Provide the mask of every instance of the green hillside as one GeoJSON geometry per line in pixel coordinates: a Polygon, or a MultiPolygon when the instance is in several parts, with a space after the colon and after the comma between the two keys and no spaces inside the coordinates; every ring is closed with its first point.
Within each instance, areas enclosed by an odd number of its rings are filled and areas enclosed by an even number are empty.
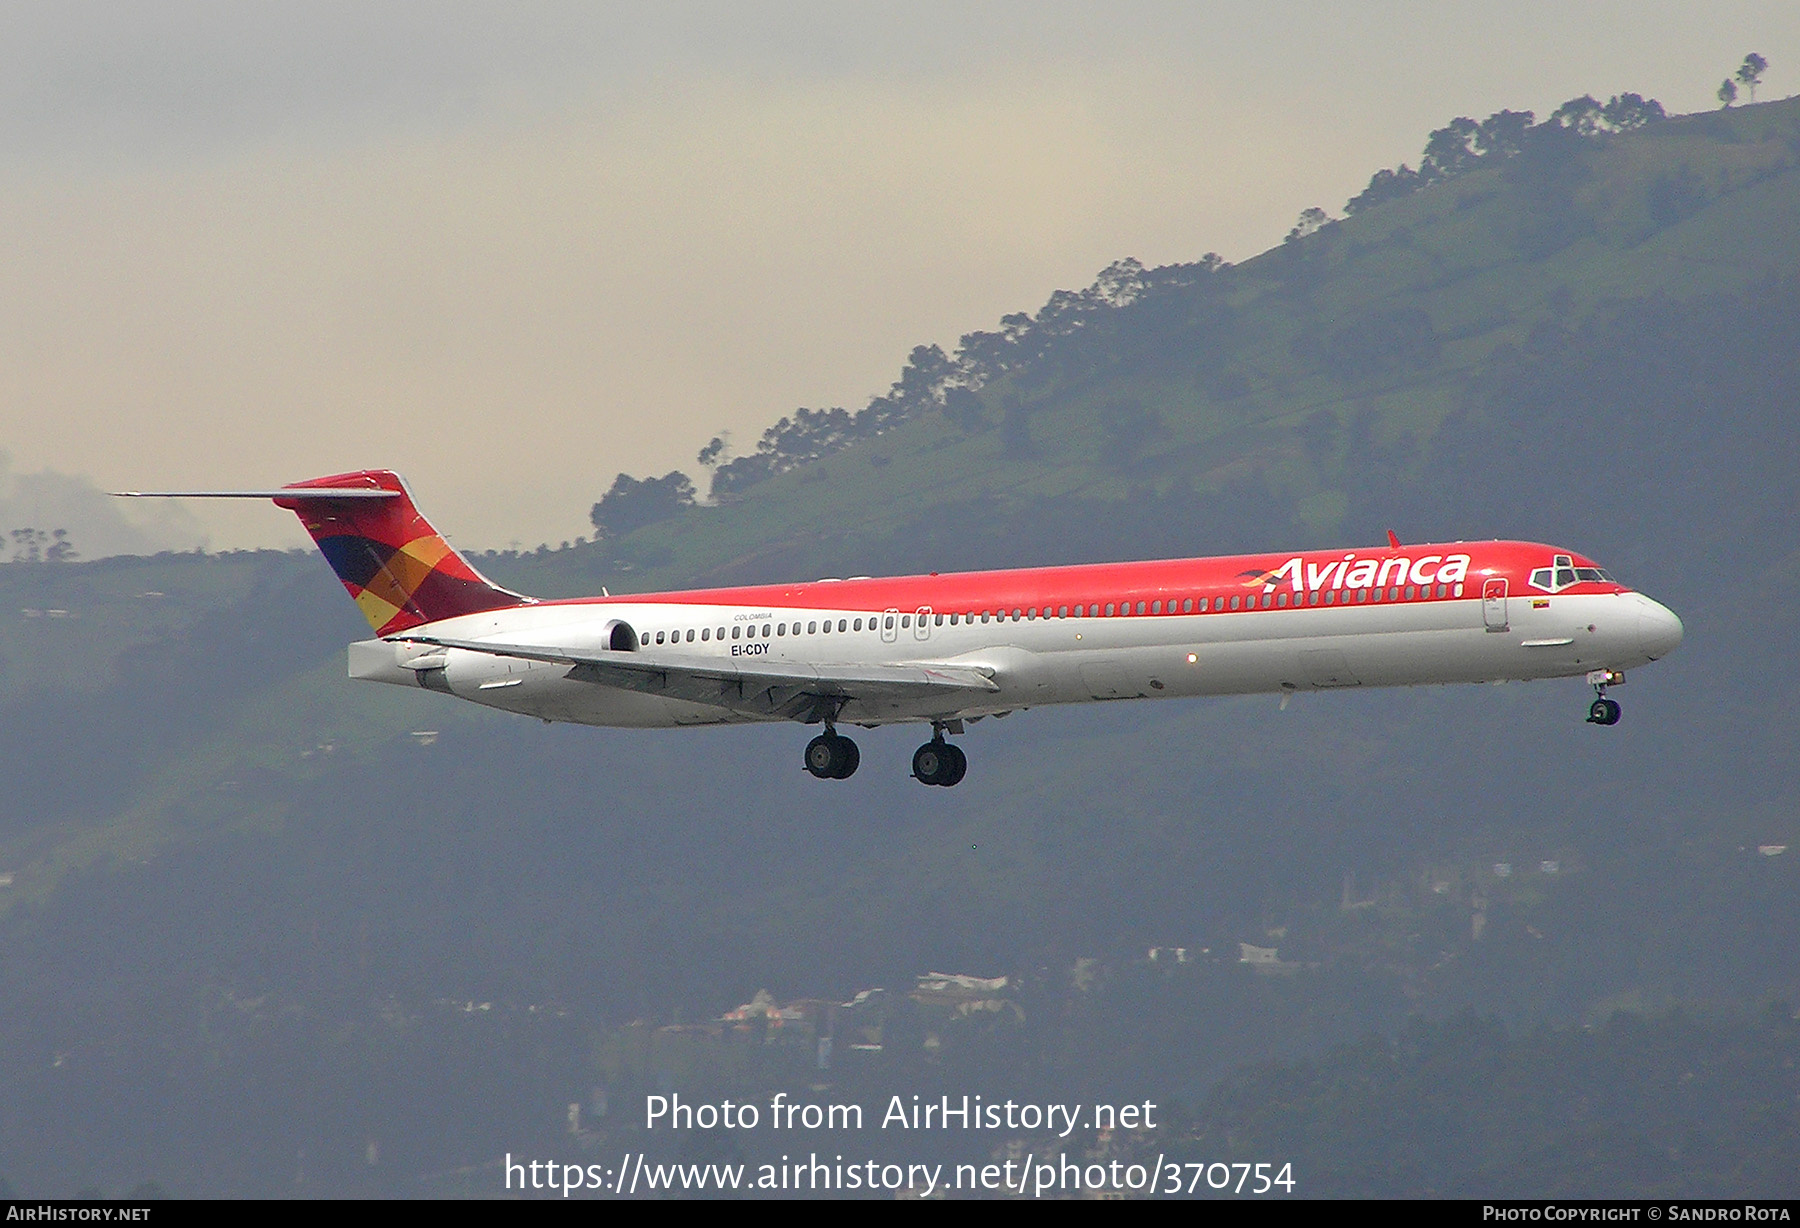
{"type": "MultiPolygon", "coordinates": [[[[1093,286],[964,338],[956,353],[915,349],[894,391],[862,415],[795,415],[718,486],[723,496],[604,542],[479,560],[501,582],[546,595],[734,581],[1314,546],[1489,535],[1567,541],[1679,611],[1689,632],[1681,653],[1632,679],[1619,729],[1585,727],[1580,684],[1416,690],[1034,711],[970,728],[970,777],[956,790],[924,790],[904,777],[916,730],[871,731],[854,780],[824,785],[801,771],[799,727],[657,733],[554,727],[343,678],[343,644],[368,630],[316,554],[266,552],[0,565],[0,1098],[0,1177],[27,1198],[155,1180],[180,1194],[487,1192],[496,1155],[638,1145],[615,1119],[572,1142],[567,1105],[625,1104],[648,1089],[876,1088],[1166,1098],[1194,1107],[1192,1138],[1247,1123],[1272,1145],[1300,1139],[1294,1120],[1257,1109],[1271,1084],[1349,1124],[1304,1137],[1312,1161],[1354,1189],[1355,1135],[1430,1136],[1400,1102],[1444,1072],[1409,1065],[1402,1096],[1334,1090],[1329,1081],[1381,1059],[1386,1042],[1321,1059],[1334,1045],[1475,1009],[1522,1034],[1699,1004],[1758,1028],[1730,1078],[1792,1044],[1775,999],[1800,1000],[1800,758],[1800,225],[1800,100],[1526,147],[1314,229],[1242,265],[1112,266],[1093,286]],[[707,1023],[755,994],[836,1001],[887,988],[884,1049],[819,1072],[809,1050],[731,1047],[707,1023]],[[943,1019],[905,995],[920,974],[945,970],[1011,978],[1013,1015],[943,1019]],[[1238,963],[1241,942],[1281,951],[1273,976],[1238,963]]],[[[1518,1192],[1539,1171],[1582,1191],[1671,1189],[1630,1168],[1681,1128],[1673,1118],[1612,1149],[1555,1089],[1516,1103],[1518,1128],[1593,1142],[1582,1169],[1509,1144],[1478,1156],[1455,1189],[1518,1192]]],[[[1701,1122],[1766,1121],[1753,1146],[1717,1124],[1679,1170],[1687,1188],[1736,1192],[1730,1173],[1800,1171],[1792,1109],[1734,1091],[1731,1103],[1687,1105],[1701,1122]]],[[[1511,1042],[1485,1023],[1476,1039],[1513,1085],[1543,1051],[1569,1067],[1571,1095],[1610,1078],[1634,1040],[1511,1042]]],[[[1693,1032],[1674,1017],[1663,1065],[1743,1030],[1729,1021],[1693,1032]]],[[[1433,1095],[1473,1131],[1481,1106],[1433,1095]]]]}
{"type": "MultiPolygon", "coordinates": [[[[637,531],[603,552],[626,561],[623,574],[599,557],[581,566],[581,581],[603,573],[632,588],[652,589],[701,579],[809,575],[809,562],[839,566],[927,525],[945,510],[982,500],[1006,510],[1064,497],[1099,502],[1095,515],[1132,513],[1105,505],[1177,488],[1236,493],[1250,480],[1295,506],[1309,542],[1379,540],[1381,526],[1345,523],[1346,488],[1360,479],[1342,433],[1357,425],[1374,451],[1404,449],[1412,458],[1487,368],[1545,328],[1570,328],[1633,301],[1737,292],[1800,265],[1800,100],[1669,120],[1598,146],[1555,151],[1538,167],[1526,155],[1347,218],[1239,266],[1160,287],[1152,276],[1140,297],[1085,313],[1076,329],[1047,340],[1042,357],[980,390],[979,423],[972,432],[936,411],[748,489],[741,498],[637,531]]],[[[985,536],[978,520],[944,539],[985,536]]],[[[1057,300],[1039,315],[1055,331],[1057,300]]],[[[1211,552],[1213,544],[1197,536],[1189,553],[1211,552]]]]}

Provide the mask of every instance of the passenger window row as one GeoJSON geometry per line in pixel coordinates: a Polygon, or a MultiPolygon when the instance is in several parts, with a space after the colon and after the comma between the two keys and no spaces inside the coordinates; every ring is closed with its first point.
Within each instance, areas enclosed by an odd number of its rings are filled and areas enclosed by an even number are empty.
{"type": "MultiPolygon", "coordinates": [[[[1313,591],[1305,594],[1273,593],[1144,601],[1097,602],[1068,605],[929,614],[937,627],[1008,621],[1205,613],[1308,606],[1362,604],[1462,597],[1464,585],[1458,583],[1366,589],[1313,591]]],[[[912,629],[914,614],[891,615],[800,621],[761,622],[760,638],[859,632],[885,629],[912,629]]],[[[642,632],[642,646],[727,639],[726,627],[642,632]]],[[[759,624],[736,624],[729,629],[731,640],[759,638],[759,624]]],[[[1611,579],[1597,568],[1577,568],[1582,579],[1611,579]]],[[[1533,583],[1549,575],[1549,568],[1533,573],[1533,583]]]]}

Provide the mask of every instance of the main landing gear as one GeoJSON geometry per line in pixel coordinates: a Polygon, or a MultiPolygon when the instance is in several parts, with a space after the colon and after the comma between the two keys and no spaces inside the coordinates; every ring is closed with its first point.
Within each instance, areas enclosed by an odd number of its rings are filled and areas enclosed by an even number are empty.
{"type": "Polygon", "coordinates": [[[967,770],[967,757],[960,748],[947,742],[942,728],[937,728],[932,740],[918,748],[913,757],[913,776],[923,784],[947,787],[954,786],[962,780],[967,770]]]}
{"type": "Polygon", "coordinates": [[[1606,697],[1607,687],[1611,684],[1622,684],[1625,680],[1623,673],[1610,670],[1595,670],[1588,675],[1588,680],[1594,689],[1596,697],[1588,709],[1587,723],[1603,726],[1611,726],[1617,724],[1621,717],[1621,707],[1618,702],[1606,697]]]}
{"type": "MultiPolygon", "coordinates": [[[[912,775],[923,784],[947,787],[954,786],[962,780],[967,770],[967,760],[963,750],[945,740],[945,727],[935,727],[933,739],[919,748],[913,756],[912,775]]],[[[854,741],[837,733],[829,724],[825,732],[808,741],[804,753],[804,767],[818,779],[847,779],[858,769],[861,755],[854,741]]]]}
{"type": "Polygon", "coordinates": [[[854,741],[837,733],[829,725],[826,732],[813,738],[805,747],[804,760],[806,769],[818,779],[846,779],[856,771],[860,761],[860,752],[854,741]]]}

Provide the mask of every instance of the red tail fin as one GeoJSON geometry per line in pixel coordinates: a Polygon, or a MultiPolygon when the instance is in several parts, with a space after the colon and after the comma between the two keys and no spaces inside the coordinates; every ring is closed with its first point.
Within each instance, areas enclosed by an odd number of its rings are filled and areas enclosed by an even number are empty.
{"type": "Polygon", "coordinates": [[[386,636],[444,618],[529,604],[532,599],[492,584],[457,553],[417,510],[403,480],[393,471],[369,470],[293,483],[294,496],[275,495],[276,505],[295,511],[375,632],[386,636]],[[392,491],[393,497],[337,497],[302,493],[314,489],[392,491]]]}

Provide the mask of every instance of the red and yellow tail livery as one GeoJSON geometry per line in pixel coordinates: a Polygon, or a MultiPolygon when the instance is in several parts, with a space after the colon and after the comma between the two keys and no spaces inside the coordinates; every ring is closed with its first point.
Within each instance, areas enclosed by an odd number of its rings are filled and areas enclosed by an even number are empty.
{"type": "Polygon", "coordinates": [[[492,584],[477,571],[419,513],[401,477],[389,470],[367,470],[299,482],[275,495],[275,503],[296,513],[374,631],[385,636],[451,617],[530,604],[531,599],[492,584]]]}

